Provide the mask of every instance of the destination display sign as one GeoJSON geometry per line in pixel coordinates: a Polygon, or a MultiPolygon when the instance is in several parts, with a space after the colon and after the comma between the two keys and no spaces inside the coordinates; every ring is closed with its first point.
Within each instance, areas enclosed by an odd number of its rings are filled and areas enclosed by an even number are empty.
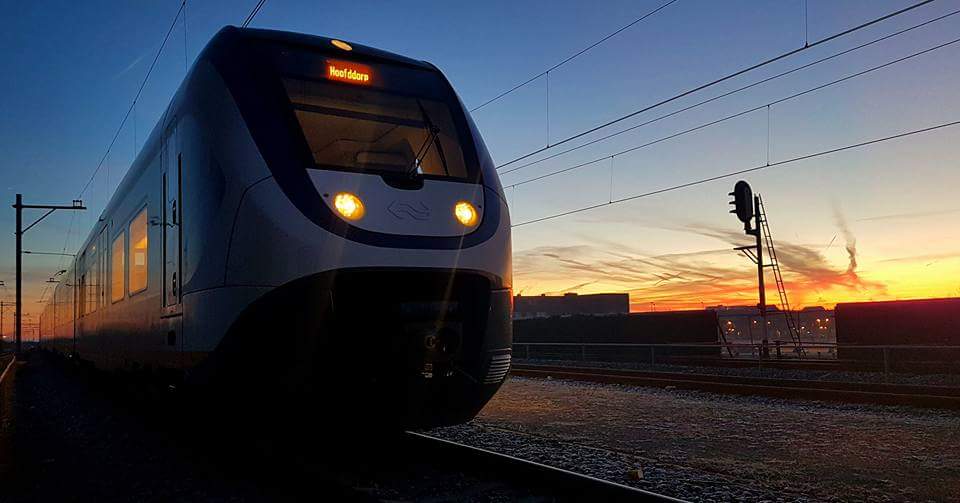
{"type": "Polygon", "coordinates": [[[370,85],[373,72],[371,67],[363,64],[333,60],[326,60],[326,76],[328,80],[364,85],[370,85]]]}

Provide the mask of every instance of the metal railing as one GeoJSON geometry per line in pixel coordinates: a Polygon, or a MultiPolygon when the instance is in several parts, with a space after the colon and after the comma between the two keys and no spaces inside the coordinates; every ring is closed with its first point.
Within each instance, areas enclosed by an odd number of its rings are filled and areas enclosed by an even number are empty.
{"type": "Polygon", "coordinates": [[[514,358],[643,365],[702,365],[740,363],[744,366],[755,365],[759,367],[786,364],[838,370],[881,372],[885,375],[894,372],[926,374],[935,373],[960,373],[960,345],[861,345],[805,342],[802,355],[796,352],[794,344],[789,341],[774,341],[769,344],[732,343],[728,344],[708,343],[638,343],[514,342],[513,347],[514,358]]]}

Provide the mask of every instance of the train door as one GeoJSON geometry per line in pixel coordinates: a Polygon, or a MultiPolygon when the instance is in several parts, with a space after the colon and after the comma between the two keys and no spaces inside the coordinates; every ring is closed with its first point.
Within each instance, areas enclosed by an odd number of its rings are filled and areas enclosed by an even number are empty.
{"type": "Polygon", "coordinates": [[[162,249],[163,259],[163,275],[164,283],[162,292],[163,306],[163,317],[168,321],[165,325],[165,341],[168,348],[174,350],[182,347],[181,325],[182,321],[182,274],[181,270],[182,246],[182,200],[181,179],[182,163],[176,125],[171,125],[164,136],[162,149],[163,181],[162,249]]]}
{"type": "Polygon", "coordinates": [[[98,257],[96,299],[98,315],[98,329],[103,331],[106,321],[106,310],[107,306],[106,287],[107,283],[109,258],[107,241],[108,239],[107,225],[104,225],[97,238],[98,257]]]}
{"type": "Polygon", "coordinates": [[[164,185],[163,189],[164,197],[163,231],[164,279],[165,283],[163,292],[164,308],[171,311],[181,303],[181,236],[182,232],[181,221],[182,217],[180,176],[182,167],[182,158],[177,147],[176,134],[176,127],[169,130],[164,143],[164,185]]]}
{"type": "Polygon", "coordinates": [[[83,254],[74,261],[74,277],[73,277],[70,308],[72,331],[72,353],[77,355],[77,339],[79,335],[79,327],[80,305],[82,282],[82,278],[81,274],[82,268],[83,254]]]}
{"type": "Polygon", "coordinates": [[[98,351],[106,354],[116,350],[110,342],[106,329],[105,317],[106,300],[105,293],[108,252],[105,244],[108,234],[105,224],[94,241],[95,252],[93,258],[97,262],[91,267],[90,278],[92,287],[91,296],[91,306],[93,310],[90,317],[91,327],[95,334],[98,351]]]}
{"type": "Polygon", "coordinates": [[[76,353],[78,338],[81,343],[86,342],[83,337],[84,336],[83,323],[83,317],[86,313],[87,279],[86,269],[87,259],[87,254],[84,249],[76,263],[76,277],[74,323],[74,350],[76,353]]]}

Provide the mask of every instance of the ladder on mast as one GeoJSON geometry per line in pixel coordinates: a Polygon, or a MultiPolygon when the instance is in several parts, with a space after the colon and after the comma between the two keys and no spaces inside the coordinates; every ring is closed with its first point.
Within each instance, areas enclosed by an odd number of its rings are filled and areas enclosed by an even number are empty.
{"type": "Polygon", "coordinates": [[[802,357],[804,353],[797,322],[791,312],[786,290],[769,226],[762,198],[758,195],[760,215],[760,220],[770,262],[767,266],[773,270],[780,301],[780,308],[785,318],[789,333],[794,344],[797,355],[802,357]]]}

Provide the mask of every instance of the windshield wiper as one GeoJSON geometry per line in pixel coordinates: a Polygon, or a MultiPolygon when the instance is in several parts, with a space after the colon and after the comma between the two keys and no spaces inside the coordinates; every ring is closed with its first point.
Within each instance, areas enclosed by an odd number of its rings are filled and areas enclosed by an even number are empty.
{"type": "Polygon", "coordinates": [[[406,174],[412,178],[418,174],[417,170],[428,152],[431,146],[435,145],[445,173],[449,176],[449,172],[445,156],[439,138],[440,129],[435,125],[419,99],[417,99],[417,103],[423,117],[428,136],[418,150],[414,160],[406,174]]]}

